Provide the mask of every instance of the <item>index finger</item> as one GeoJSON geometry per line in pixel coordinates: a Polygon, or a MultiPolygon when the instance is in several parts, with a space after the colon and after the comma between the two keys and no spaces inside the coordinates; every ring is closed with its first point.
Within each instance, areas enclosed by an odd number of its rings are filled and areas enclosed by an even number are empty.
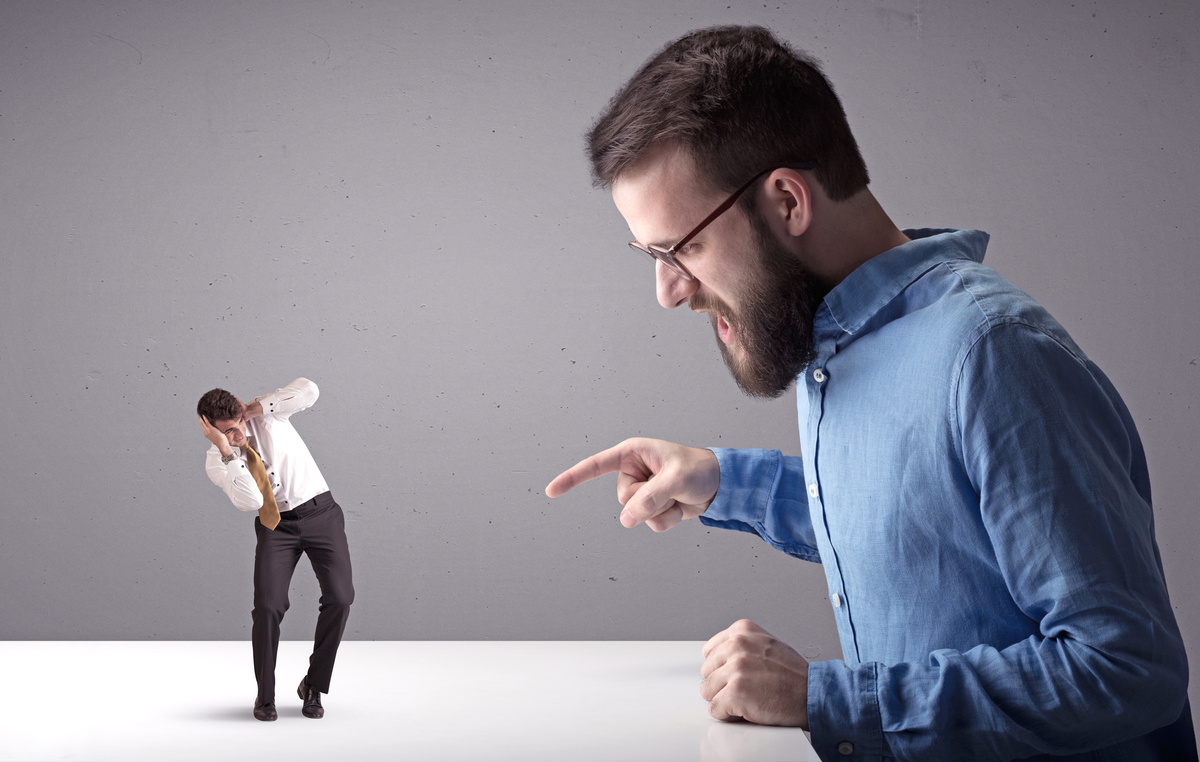
{"type": "Polygon", "coordinates": [[[554,498],[564,494],[580,484],[612,472],[619,470],[622,457],[621,446],[618,445],[586,458],[559,475],[547,486],[545,491],[548,497],[554,498]]]}
{"type": "Polygon", "coordinates": [[[709,639],[702,648],[702,657],[707,659],[716,648],[736,635],[741,634],[769,634],[753,621],[747,619],[743,619],[735,622],[727,628],[716,634],[709,639]]]}
{"type": "Polygon", "coordinates": [[[718,646],[729,638],[730,634],[728,628],[711,637],[702,647],[701,655],[703,659],[707,660],[709,656],[718,646]]]}

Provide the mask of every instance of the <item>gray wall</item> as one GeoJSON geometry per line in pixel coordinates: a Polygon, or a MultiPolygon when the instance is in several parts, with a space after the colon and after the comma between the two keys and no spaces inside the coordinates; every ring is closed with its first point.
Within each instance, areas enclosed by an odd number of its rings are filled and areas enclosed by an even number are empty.
{"type": "MultiPolygon", "coordinates": [[[[656,307],[650,265],[624,248],[628,235],[607,194],[590,188],[581,135],[615,90],[658,46],[692,28],[722,22],[762,22],[821,59],[843,98],[884,204],[902,226],[982,227],[994,235],[988,262],[1043,301],[1115,381],[1139,422],[1153,470],[1159,542],[1182,629],[1200,664],[1200,528],[1195,517],[1200,343],[1196,126],[1200,121],[1200,12],[1195,2],[1077,2],[688,3],[278,2],[255,3],[0,3],[0,260],[3,264],[0,340],[0,639],[240,639],[248,636],[252,524],[206,480],[194,401],[217,384],[248,398],[305,374],[322,386],[318,406],[295,419],[347,512],[359,594],[348,637],[364,639],[703,639],[742,615],[754,618],[816,659],[839,655],[820,569],[776,553],[749,535],[708,531],[694,521],[666,535],[620,528],[611,478],[551,502],[540,492],[547,481],[579,458],[630,435],[797,452],[793,399],[750,402],[728,380],[705,319],[656,307]]],[[[315,618],[315,583],[299,574],[284,637],[307,638],[315,618]]]]}

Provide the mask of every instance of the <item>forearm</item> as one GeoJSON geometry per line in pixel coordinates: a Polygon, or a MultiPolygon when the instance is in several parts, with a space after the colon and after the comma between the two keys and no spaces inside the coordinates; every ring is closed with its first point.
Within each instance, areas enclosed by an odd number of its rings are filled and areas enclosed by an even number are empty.
{"type": "Polygon", "coordinates": [[[810,664],[808,714],[813,744],[822,758],[836,758],[839,743],[851,742],[864,760],[886,755],[898,760],[934,759],[1009,760],[1043,754],[1066,755],[1111,745],[1145,734],[1176,719],[1186,696],[1187,670],[1181,647],[1152,643],[1135,650],[1121,650],[1116,645],[1101,649],[1066,636],[1055,638],[1031,638],[1001,650],[982,645],[965,653],[948,650],[934,651],[926,662],[848,665],[840,660],[810,664]]]}
{"type": "Polygon", "coordinates": [[[248,409],[253,405],[257,406],[259,415],[270,414],[286,417],[310,407],[314,404],[319,395],[319,389],[315,383],[305,378],[298,378],[289,384],[273,392],[255,398],[248,409]]]}
{"type": "Polygon", "coordinates": [[[241,458],[235,458],[226,465],[211,449],[206,467],[206,472],[210,480],[223,491],[237,509],[247,512],[259,510],[263,504],[263,496],[256,483],[241,458]]]}
{"type": "Polygon", "coordinates": [[[819,563],[820,559],[813,535],[801,458],[784,456],[778,451],[770,450],[710,448],[716,454],[721,470],[720,486],[715,498],[700,519],[706,526],[750,532],[759,536],[770,545],[792,556],[819,563]]]}

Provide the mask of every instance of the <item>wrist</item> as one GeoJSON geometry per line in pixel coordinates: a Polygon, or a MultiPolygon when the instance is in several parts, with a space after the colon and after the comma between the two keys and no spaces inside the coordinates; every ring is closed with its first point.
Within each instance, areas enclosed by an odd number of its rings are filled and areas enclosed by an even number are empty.
{"type": "Polygon", "coordinates": [[[218,449],[221,455],[224,462],[228,462],[228,458],[229,459],[234,456],[233,449],[228,445],[222,446],[218,446],[218,449]]]}

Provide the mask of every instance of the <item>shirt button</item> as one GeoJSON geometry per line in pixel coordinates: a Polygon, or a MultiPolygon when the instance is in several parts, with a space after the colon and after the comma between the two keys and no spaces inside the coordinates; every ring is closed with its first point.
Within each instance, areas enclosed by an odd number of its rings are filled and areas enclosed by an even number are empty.
{"type": "Polygon", "coordinates": [[[819,498],[819,489],[817,484],[813,483],[808,486],[808,494],[813,498],[819,498]]]}
{"type": "Polygon", "coordinates": [[[840,755],[848,756],[854,753],[854,745],[849,742],[842,742],[838,744],[837,750],[840,755]]]}
{"type": "Polygon", "coordinates": [[[821,368],[817,368],[813,373],[814,380],[818,383],[823,383],[827,377],[821,368]]]}
{"type": "Polygon", "coordinates": [[[835,608],[841,608],[842,600],[839,594],[835,592],[831,597],[831,602],[835,608]]]}

